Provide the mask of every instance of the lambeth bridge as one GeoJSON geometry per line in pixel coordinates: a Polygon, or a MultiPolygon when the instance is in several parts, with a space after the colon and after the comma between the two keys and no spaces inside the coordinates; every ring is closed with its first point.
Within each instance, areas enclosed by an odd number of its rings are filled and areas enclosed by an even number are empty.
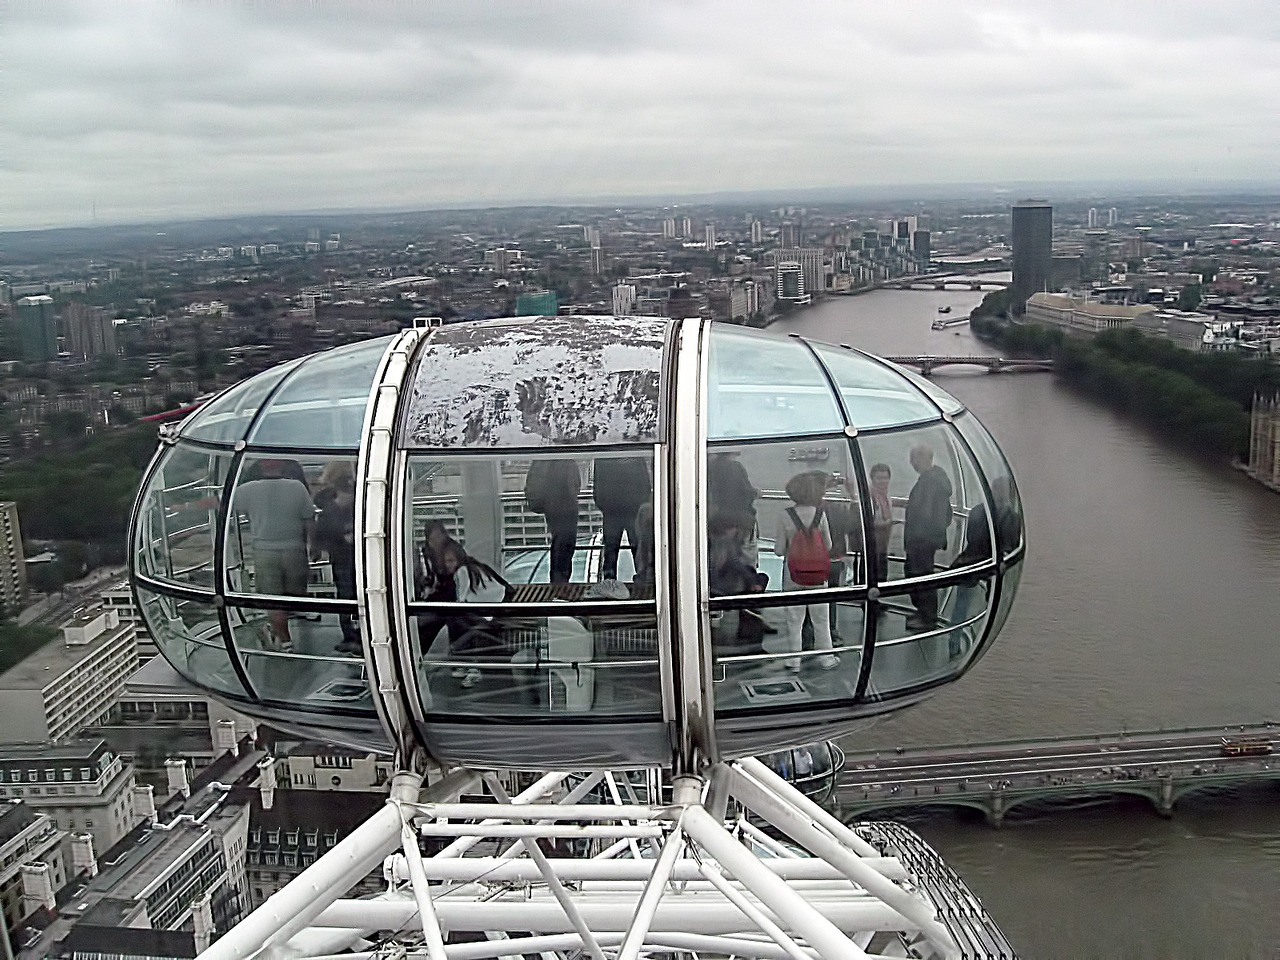
{"type": "Polygon", "coordinates": [[[1051,370],[1054,365],[1053,359],[1032,359],[983,356],[962,356],[909,355],[905,356],[888,356],[884,358],[897,364],[918,367],[925,376],[930,376],[935,369],[945,366],[976,366],[984,368],[990,373],[1011,372],[1022,372],[1051,370]]]}
{"type": "Polygon", "coordinates": [[[861,820],[868,811],[927,806],[961,806],[980,810],[991,824],[999,826],[1010,809],[1029,803],[1128,794],[1148,799],[1162,816],[1170,816],[1178,799],[1193,791],[1280,780],[1280,756],[1264,752],[1229,755],[1222,740],[1268,742],[1280,729],[1280,724],[1269,721],[1250,725],[1120,733],[1087,737],[1047,738],[882,751],[878,753],[848,754],[837,784],[836,796],[842,816],[861,820]]]}
{"type": "Polygon", "coordinates": [[[880,289],[901,290],[942,290],[949,289],[979,291],[1005,289],[1011,285],[1010,281],[986,277],[978,278],[960,273],[924,274],[909,275],[884,281],[878,285],[880,289]]]}

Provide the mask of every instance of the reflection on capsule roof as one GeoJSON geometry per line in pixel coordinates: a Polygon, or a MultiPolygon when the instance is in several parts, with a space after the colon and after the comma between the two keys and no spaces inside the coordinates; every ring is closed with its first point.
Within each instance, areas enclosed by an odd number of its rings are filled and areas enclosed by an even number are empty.
{"type": "Polygon", "coordinates": [[[376,749],[424,749],[439,760],[485,766],[540,768],[689,763],[800,747],[850,731],[861,718],[916,702],[962,675],[984,654],[1009,613],[1025,550],[1016,484],[998,447],[972,413],[928,381],[859,351],[702,321],[636,317],[525,317],[404,332],[293,361],[232,387],[165,435],[134,507],[132,573],[140,608],[164,655],[188,680],[254,717],[316,736],[376,749]],[[826,554],[820,564],[805,543],[816,536],[826,554]]]}

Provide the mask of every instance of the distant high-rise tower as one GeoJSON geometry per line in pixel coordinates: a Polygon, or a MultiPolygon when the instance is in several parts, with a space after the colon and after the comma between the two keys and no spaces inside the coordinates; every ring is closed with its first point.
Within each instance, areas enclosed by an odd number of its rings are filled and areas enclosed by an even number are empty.
{"type": "Polygon", "coordinates": [[[690,217],[683,217],[681,221],[681,228],[680,235],[685,238],[692,238],[692,222],[690,217]]]}
{"type": "Polygon", "coordinates": [[[666,218],[663,222],[662,234],[664,239],[674,239],[676,235],[676,222],[674,218],[666,218]]]}
{"type": "Polygon", "coordinates": [[[21,298],[16,305],[17,330],[23,359],[28,362],[43,362],[54,358],[58,352],[56,322],[53,299],[46,294],[21,298]]]}
{"type": "Polygon", "coordinates": [[[804,272],[800,264],[793,261],[782,261],[776,265],[776,295],[779,300],[795,302],[807,302],[804,272]]]}
{"type": "Polygon", "coordinates": [[[1013,255],[1013,273],[1012,288],[1015,311],[1021,311],[1028,297],[1048,288],[1052,268],[1052,205],[1042,200],[1024,200],[1013,205],[1011,234],[1013,255]]]}
{"type": "Polygon", "coordinates": [[[64,314],[64,325],[69,343],[69,350],[74,356],[85,359],[97,356],[113,356],[116,352],[115,323],[104,308],[75,302],[67,305],[64,314]]]}
{"type": "Polygon", "coordinates": [[[1108,220],[1108,226],[1113,227],[1118,223],[1118,213],[1117,208],[1113,207],[1109,209],[1108,220]]]}
{"type": "Polygon", "coordinates": [[[1098,212],[1097,208],[1090,207],[1088,211],[1087,216],[1087,227],[1090,229],[1095,229],[1098,225],[1098,212]]]}
{"type": "Polygon", "coordinates": [[[714,252],[716,245],[716,228],[714,224],[709,223],[705,225],[705,247],[708,252],[714,252]]]}
{"type": "Polygon", "coordinates": [[[597,245],[592,247],[590,251],[590,272],[596,276],[604,272],[604,265],[603,252],[601,247],[597,245]]]}
{"type": "Polygon", "coordinates": [[[797,243],[796,228],[794,222],[786,221],[781,224],[779,245],[784,249],[792,249],[797,247],[797,243]]]}
{"type": "Polygon", "coordinates": [[[9,616],[16,616],[25,602],[26,590],[26,572],[17,506],[13,501],[0,502],[0,605],[9,616]]]}
{"type": "Polygon", "coordinates": [[[927,230],[918,230],[913,230],[911,245],[915,260],[923,266],[927,266],[931,257],[931,232],[927,230]]]}
{"type": "Polygon", "coordinates": [[[613,287],[612,298],[613,312],[615,316],[629,316],[634,314],[637,297],[637,287],[633,284],[621,282],[613,287]]]}
{"type": "Polygon", "coordinates": [[[763,224],[758,220],[753,220],[750,229],[750,240],[753,245],[757,245],[763,243],[763,224]]]}

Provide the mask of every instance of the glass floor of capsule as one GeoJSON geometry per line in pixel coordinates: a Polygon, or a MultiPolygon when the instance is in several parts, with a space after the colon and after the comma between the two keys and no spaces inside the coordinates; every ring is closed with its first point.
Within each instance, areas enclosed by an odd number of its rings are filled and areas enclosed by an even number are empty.
{"type": "MultiPolygon", "coordinates": [[[[584,712],[622,716],[660,712],[657,660],[635,650],[613,659],[538,660],[517,655],[469,659],[450,657],[446,632],[442,631],[419,664],[419,675],[433,711],[489,713],[499,707],[511,716],[584,712]]],[[[363,657],[337,652],[342,635],[336,614],[292,615],[288,621],[293,649],[289,654],[275,647],[267,611],[241,609],[232,630],[248,674],[260,696],[277,701],[372,708],[363,657]]],[[[861,664],[861,640],[833,640],[838,664],[824,670],[825,651],[814,650],[806,627],[805,647],[798,655],[785,650],[786,623],[781,609],[773,608],[758,612],[772,630],[755,649],[717,646],[713,675],[717,708],[734,710],[824,702],[852,698],[861,664]]],[[[881,618],[869,694],[885,694],[945,677],[960,669],[971,652],[973,633],[982,623],[952,628],[945,624],[932,631],[911,631],[905,624],[911,608],[892,605],[881,618]]],[[[209,639],[173,651],[186,671],[215,689],[239,692],[240,686],[219,636],[216,620],[191,632],[209,639]]],[[[849,606],[839,611],[840,636],[861,638],[861,609],[849,606]]]]}

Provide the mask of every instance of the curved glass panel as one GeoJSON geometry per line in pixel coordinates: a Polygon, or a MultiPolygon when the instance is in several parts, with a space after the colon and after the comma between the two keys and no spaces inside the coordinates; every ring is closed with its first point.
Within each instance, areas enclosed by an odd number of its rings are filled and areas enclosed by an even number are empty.
{"type": "Polygon", "coordinates": [[[299,454],[295,457],[245,456],[229,503],[225,552],[226,588],[230,594],[256,594],[279,597],[314,597],[355,600],[355,454],[332,456],[299,454]]]}
{"type": "Polygon", "coordinates": [[[929,379],[910,369],[897,364],[890,364],[894,369],[899,372],[925,393],[945,412],[952,415],[956,415],[964,411],[965,407],[961,402],[939,387],[929,379]]]}
{"type": "Polygon", "coordinates": [[[409,460],[405,510],[406,540],[412,560],[405,572],[413,598],[431,602],[535,603],[553,600],[600,601],[653,598],[652,447],[638,447],[634,453],[588,455],[587,451],[521,458],[472,456],[435,458],[416,454],[409,460]]]}
{"type": "Polygon", "coordinates": [[[262,401],[301,360],[294,360],[263,372],[230,388],[202,407],[183,423],[179,433],[182,437],[204,441],[231,444],[244,438],[262,401]]]}
{"type": "Polygon", "coordinates": [[[933,628],[921,630],[890,614],[880,618],[868,686],[864,695],[867,700],[885,699],[923,685],[940,681],[959,673],[976,651],[990,613],[988,602],[994,580],[993,576],[967,584],[949,587],[937,591],[942,616],[933,628]]]}
{"type": "MultiPolygon", "coordinates": [[[[858,442],[868,473],[868,483],[872,494],[873,562],[878,579],[892,587],[893,581],[926,576],[953,566],[965,542],[966,502],[981,502],[982,493],[973,462],[948,425],[941,423],[927,427],[858,437],[858,442]]],[[[911,596],[920,618],[930,624],[937,622],[936,591],[914,589],[911,596]]]]}
{"type": "Polygon", "coordinates": [[[1023,569],[1023,562],[1018,562],[1007,568],[1003,575],[1001,583],[1001,597],[992,623],[991,636],[993,637],[1002,631],[1012,609],[1012,604],[1017,592],[1023,569]]]}
{"type": "Polygon", "coordinates": [[[862,507],[850,472],[852,465],[847,439],[841,435],[797,443],[769,442],[709,445],[707,463],[708,581],[712,597],[820,586],[858,586],[866,584],[866,551],[862,507]],[[829,568],[826,577],[804,576],[802,586],[792,574],[791,550],[802,527],[811,527],[815,519],[823,548],[828,551],[829,568]]]}
{"type": "Polygon", "coordinates": [[[747,332],[720,324],[711,325],[707,391],[707,429],[709,440],[841,432],[845,425],[829,383],[810,350],[799,340],[747,332]]]}
{"type": "Polygon", "coordinates": [[[994,503],[993,516],[996,538],[1002,556],[1007,557],[1021,545],[1023,538],[1024,516],[1019,492],[1006,459],[985,427],[971,413],[955,419],[954,424],[973,450],[990,487],[994,503]]]}
{"type": "Polygon", "coordinates": [[[247,440],[253,445],[305,448],[351,448],[353,452],[359,446],[368,397],[377,368],[392,338],[380,338],[337,348],[306,359],[264,409],[247,440]]]}
{"type": "Polygon", "coordinates": [[[939,416],[938,409],[915,389],[910,381],[891,368],[851,350],[813,344],[814,348],[838,386],[852,424],[860,430],[935,419],[939,416]]]}
{"type": "Polygon", "coordinates": [[[214,585],[213,563],[219,499],[233,455],[179,444],[169,449],[151,478],[138,508],[134,538],[135,561],[138,572],[155,579],[212,589],[214,585]]]}
{"type": "Polygon", "coordinates": [[[248,696],[229,658],[214,604],[176,598],[156,593],[139,586],[137,590],[146,624],[159,649],[178,672],[198,686],[242,698],[248,696]]]}
{"type": "Polygon", "coordinates": [[[398,441],[405,448],[523,447],[654,442],[659,434],[659,385],[667,321],[634,317],[604,318],[548,317],[450,325],[440,328],[420,350],[398,441]]]}
{"type": "Polygon", "coordinates": [[[782,707],[811,708],[854,698],[861,664],[864,605],[841,602],[836,618],[840,639],[832,629],[832,604],[826,602],[757,608],[742,600],[717,603],[710,615],[713,661],[714,698],[717,714],[782,707]]]}
{"type": "Polygon", "coordinates": [[[828,799],[835,788],[837,775],[843,762],[843,754],[832,743],[825,741],[762,755],[758,758],[778,775],[799,789],[807,796],[821,803],[828,799]]]}
{"type": "Polygon", "coordinates": [[[235,646],[244,662],[248,676],[260,698],[305,710],[374,714],[372,695],[365,673],[365,663],[359,652],[341,650],[342,634],[337,614],[249,608],[227,605],[227,611],[235,646]],[[281,628],[288,629],[290,642],[286,645],[281,639],[281,628]]]}
{"type": "Polygon", "coordinates": [[[513,613],[488,616],[455,609],[412,610],[414,656],[425,713],[448,719],[470,716],[494,719],[574,714],[601,717],[659,718],[661,714],[657,624],[653,611],[602,613],[589,616],[530,616],[513,613]]]}

